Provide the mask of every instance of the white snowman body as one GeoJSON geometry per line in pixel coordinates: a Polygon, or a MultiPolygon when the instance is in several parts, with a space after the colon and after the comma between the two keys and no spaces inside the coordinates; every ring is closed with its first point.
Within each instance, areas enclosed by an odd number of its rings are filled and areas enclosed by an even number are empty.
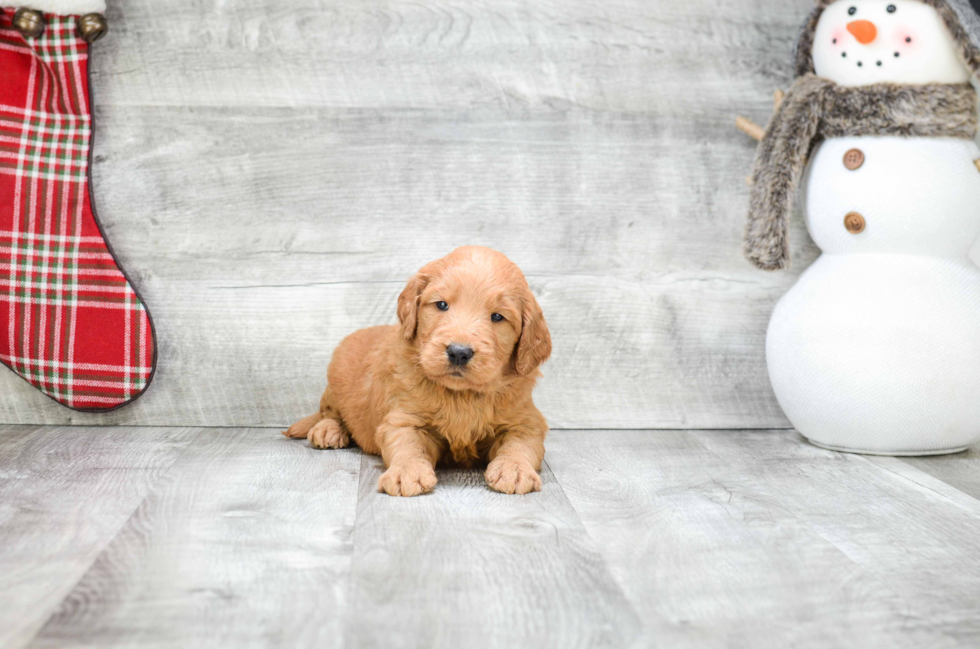
{"type": "MultiPolygon", "coordinates": [[[[777,400],[797,430],[815,444],[835,449],[886,454],[932,454],[958,451],[980,439],[980,270],[967,256],[980,236],[980,174],[973,161],[980,158],[980,150],[972,141],[950,138],[865,137],[830,138],[819,145],[812,155],[803,181],[806,222],[811,236],[823,253],[776,306],[767,334],[767,365],[777,400]],[[863,229],[845,226],[845,217],[858,213],[863,229]]],[[[882,52],[861,49],[867,44],[846,40],[840,30],[856,12],[874,16],[876,9],[893,20],[906,3],[915,7],[917,32],[901,22],[897,37],[878,27],[893,44],[911,40],[953,47],[937,16],[934,24],[920,17],[933,9],[915,0],[861,0],[830,5],[818,25],[813,54],[817,73],[843,85],[857,85],[853,68],[837,68],[845,50],[855,70],[857,60],[876,61],[882,52]]],[[[940,66],[940,82],[961,82],[970,77],[963,67],[961,80],[947,66],[940,66]]],[[[910,83],[909,70],[889,61],[902,83],[910,83]]],[[[874,83],[888,80],[875,63],[874,83]]],[[[927,76],[917,61],[910,66],[927,76]]],[[[950,60],[927,52],[934,60],[950,60]]]]}

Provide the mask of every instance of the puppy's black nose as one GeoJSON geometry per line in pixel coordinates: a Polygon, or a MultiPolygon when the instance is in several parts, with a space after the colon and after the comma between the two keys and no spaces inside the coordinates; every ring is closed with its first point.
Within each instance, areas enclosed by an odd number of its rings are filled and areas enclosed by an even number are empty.
{"type": "Polygon", "coordinates": [[[474,355],[474,350],[469,346],[457,344],[452,344],[447,347],[446,352],[450,362],[452,365],[461,367],[466,365],[471,360],[474,355]]]}

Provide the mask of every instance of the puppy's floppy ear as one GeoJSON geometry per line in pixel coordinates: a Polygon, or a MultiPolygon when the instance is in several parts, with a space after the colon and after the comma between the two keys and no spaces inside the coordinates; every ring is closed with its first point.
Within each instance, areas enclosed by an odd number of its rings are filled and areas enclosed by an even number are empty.
{"type": "Polygon", "coordinates": [[[421,295],[429,281],[430,277],[421,271],[410,279],[398,298],[397,309],[397,314],[402,327],[405,340],[412,341],[416,337],[418,313],[421,295]]]}
{"type": "Polygon", "coordinates": [[[430,282],[441,274],[444,268],[444,260],[440,259],[429,263],[422,267],[408,282],[398,299],[397,314],[402,327],[405,340],[412,341],[416,337],[421,295],[430,282]]]}
{"type": "Polygon", "coordinates": [[[522,331],[517,346],[515,368],[520,375],[526,376],[532,373],[544,362],[549,358],[552,350],[551,336],[541,308],[529,288],[523,299],[522,331]]]}

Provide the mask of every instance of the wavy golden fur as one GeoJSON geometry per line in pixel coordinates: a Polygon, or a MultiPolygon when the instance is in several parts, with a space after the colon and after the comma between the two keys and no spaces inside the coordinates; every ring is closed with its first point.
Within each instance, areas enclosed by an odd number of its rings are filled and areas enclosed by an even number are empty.
{"type": "Polygon", "coordinates": [[[394,496],[412,496],[430,491],[436,484],[435,466],[441,462],[466,467],[486,462],[485,480],[496,491],[522,494],[541,489],[539,471],[548,427],[531,396],[542,364],[551,354],[550,334],[541,309],[520,269],[501,253],[482,247],[464,247],[426,265],[408,282],[398,299],[397,312],[400,324],[362,329],[345,338],[335,351],[328,369],[328,386],[321,399],[319,412],[292,425],[284,434],[289,437],[306,438],[317,448],[345,448],[352,438],[365,452],[383,456],[387,470],[379,479],[378,489],[394,496]],[[449,345],[459,345],[472,351],[472,358],[461,366],[450,359],[449,345]]]}

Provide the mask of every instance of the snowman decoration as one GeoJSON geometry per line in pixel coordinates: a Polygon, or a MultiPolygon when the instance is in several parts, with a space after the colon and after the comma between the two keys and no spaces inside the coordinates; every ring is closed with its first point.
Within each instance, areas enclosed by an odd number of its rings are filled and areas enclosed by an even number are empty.
{"type": "Polygon", "coordinates": [[[768,328],[766,346],[768,370],[777,400],[796,429],[814,444],[834,450],[893,455],[943,454],[961,451],[980,438],[980,270],[967,256],[980,235],[980,150],[973,141],[977,131],[977,95],[970,81],[980,70],[980,19],[967,0],[820,0],[801,32],[796,55],[796,80],[761,137],[751,181],[751,208],[745,236],[745,255],[760,268],[774,270],[789,266],[788,224],[796,189],[802,184],[806,226],[822,253],[777,305],[768,328]]]}

